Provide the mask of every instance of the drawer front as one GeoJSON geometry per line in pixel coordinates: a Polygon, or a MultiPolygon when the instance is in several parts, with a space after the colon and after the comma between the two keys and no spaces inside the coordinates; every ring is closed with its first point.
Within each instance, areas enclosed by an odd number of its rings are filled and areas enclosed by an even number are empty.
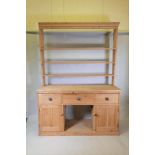
{"type": "Polygon", "coordinates": [[[52,104],[50,105],[55,104],[61,104],[61,95],[59,94],[38,94],[39,98],[39,104],[52,104]]]}
{"type": "Polygon", "coordinates": [[[105,104],[109,103],[114,104],[118,104],[119,102],[119,94],[96,94],[95,103],[101,104],[105,104]]]}
{"type": "Polygon", "coordinates": [[[63,104],[78,104],[76,105],[83,104],[94,104],[95,99],[95,95],[93,94],[64,94],[62,98],[62,99],[63,104]]]}

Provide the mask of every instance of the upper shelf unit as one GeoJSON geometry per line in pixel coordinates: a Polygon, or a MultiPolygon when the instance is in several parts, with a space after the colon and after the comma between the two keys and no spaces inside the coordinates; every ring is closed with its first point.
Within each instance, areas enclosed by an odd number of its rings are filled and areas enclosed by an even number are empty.
{"type": "Polygon", "coordinates": [[[117,43],[117,39],[119,22],[86,22],[88,23],[84,22],[80,23],[80,22],[69,23],[63,22],[42,22],[40,23],[39,24],[40,46],[41,63],[42,79],[42,84],[43,86],[46,85],[46,81],[45,83],[46,78],[44,77],[81,77],[92,76],[90,77],[98,76],[102,76],[106,77],[108,76],[112,77],[112,85],[114,85],[115,81],[115,71],[116,59],[117,43]],[[44,41],[44,30],[48,30],[51,29],[76,29],[107,29],[112,29],[113,31],[113,46],[112,48],[106,47],[105,48],[103,44],[52,44],[49,46],[45,46],[44,41]],[[45,50],[49,51],[58,50],[73,50],[71,51],[78,50],[89,50],[87,51],[96,50],[101,50],[108,51],[112,50],[112,61],[102,60],[104,61],[98,60],[72,60],[68,61],[62,60],[57,61],[55,60],[45,60],[44,56],[44,52],[45,50]],[[108,64],[112,64],[112,73],[110,74],[96,73],[80,73],[56,74],[47,74],[45,71],[45,64],[87,64],[91,63],[94,64],[99,63],[108,64]]]}

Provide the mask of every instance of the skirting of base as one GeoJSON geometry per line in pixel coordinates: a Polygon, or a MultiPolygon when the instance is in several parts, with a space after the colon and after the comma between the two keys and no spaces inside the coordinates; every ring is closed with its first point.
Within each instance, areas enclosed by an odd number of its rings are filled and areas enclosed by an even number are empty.
{"type": "Polygon", "coordinates": [[[90,136],[105,135],[110,135],[108,136],[113,135],[119,136],[119,131],[111,132],[95,132],[89,133],[91,132],[87,133],[89,132],[48,132],[42,131],[44,132],[39,132],[39,136],[90,136]]]}

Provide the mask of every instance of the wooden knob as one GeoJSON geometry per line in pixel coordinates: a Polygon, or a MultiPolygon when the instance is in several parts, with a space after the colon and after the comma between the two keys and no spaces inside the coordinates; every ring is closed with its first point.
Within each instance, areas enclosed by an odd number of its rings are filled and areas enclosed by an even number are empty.
{"type": "Polygon", "coordinates": [[[64,114],[61,114],[61,116],[64,116],[64,114]]]}
{"type": "Polygon", "coordinates": [[[99,115],[95,114],[94,114],[95,117],[99,115]]]}
{"type": "Polygon", "coordinates": [[[49,101],[52,101],[54,99],[50,98],[49,97],[49,101]]]}
{"type": "Polygon", "coordinates": [[[76,97],[78,98],[76,99],[80,101],[82,99],[80,97],[76,97]]]}
{"type": "Polygon", "coordinates": [[[104,99],[108,101],[110,99],[107,97],[104,99]]]}

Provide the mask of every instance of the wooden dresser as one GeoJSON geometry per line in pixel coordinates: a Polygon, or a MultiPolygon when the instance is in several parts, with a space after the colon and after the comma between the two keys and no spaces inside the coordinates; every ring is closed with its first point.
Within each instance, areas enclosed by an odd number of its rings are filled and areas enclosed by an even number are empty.
{"type": "Polygon", "coordinates": [[[38,113],[39,131],[39,135],[119,135],[119,108],[120,90],[115,85],[115,69],[116,61],[117,39],[118,28],[119,22],[109,22],[107,23],[39,23],[40,45],[40,57],[42,77],[42,84],[41,88],[37,91],[38,99],[38,113]],[[45,48],[44,39],[44,29],[107,29],[113,29],[113,43],[112,47],[105,47],[102,45],[95,44],[91,44],[58,45],[54,45],[45,48]],[[95,50],[112,51],[112,59],[113,60],[109,61],[105,59],[101,60],[71,60],[45,60],[44,55],[44,49],[49,50],[95,50]],[[53,64],[97,64],[112,65],[111,73],[72,73],[62,74],[50,73],[46,72],[46,64],[50,65],[53,64]],[[106,84],[78,85],[49,85],[45,79],[56,77],[62,78],[73,77],[88,77],[92,77],[103,76],[103,78],[111,78],[111,83],[106,84]],[[68,105],[73,107],[80,106],[88,106],[90,110],[90,118],[71,119],[71,120],[66,119],[66,114],[65,110],[68,105]]]}

